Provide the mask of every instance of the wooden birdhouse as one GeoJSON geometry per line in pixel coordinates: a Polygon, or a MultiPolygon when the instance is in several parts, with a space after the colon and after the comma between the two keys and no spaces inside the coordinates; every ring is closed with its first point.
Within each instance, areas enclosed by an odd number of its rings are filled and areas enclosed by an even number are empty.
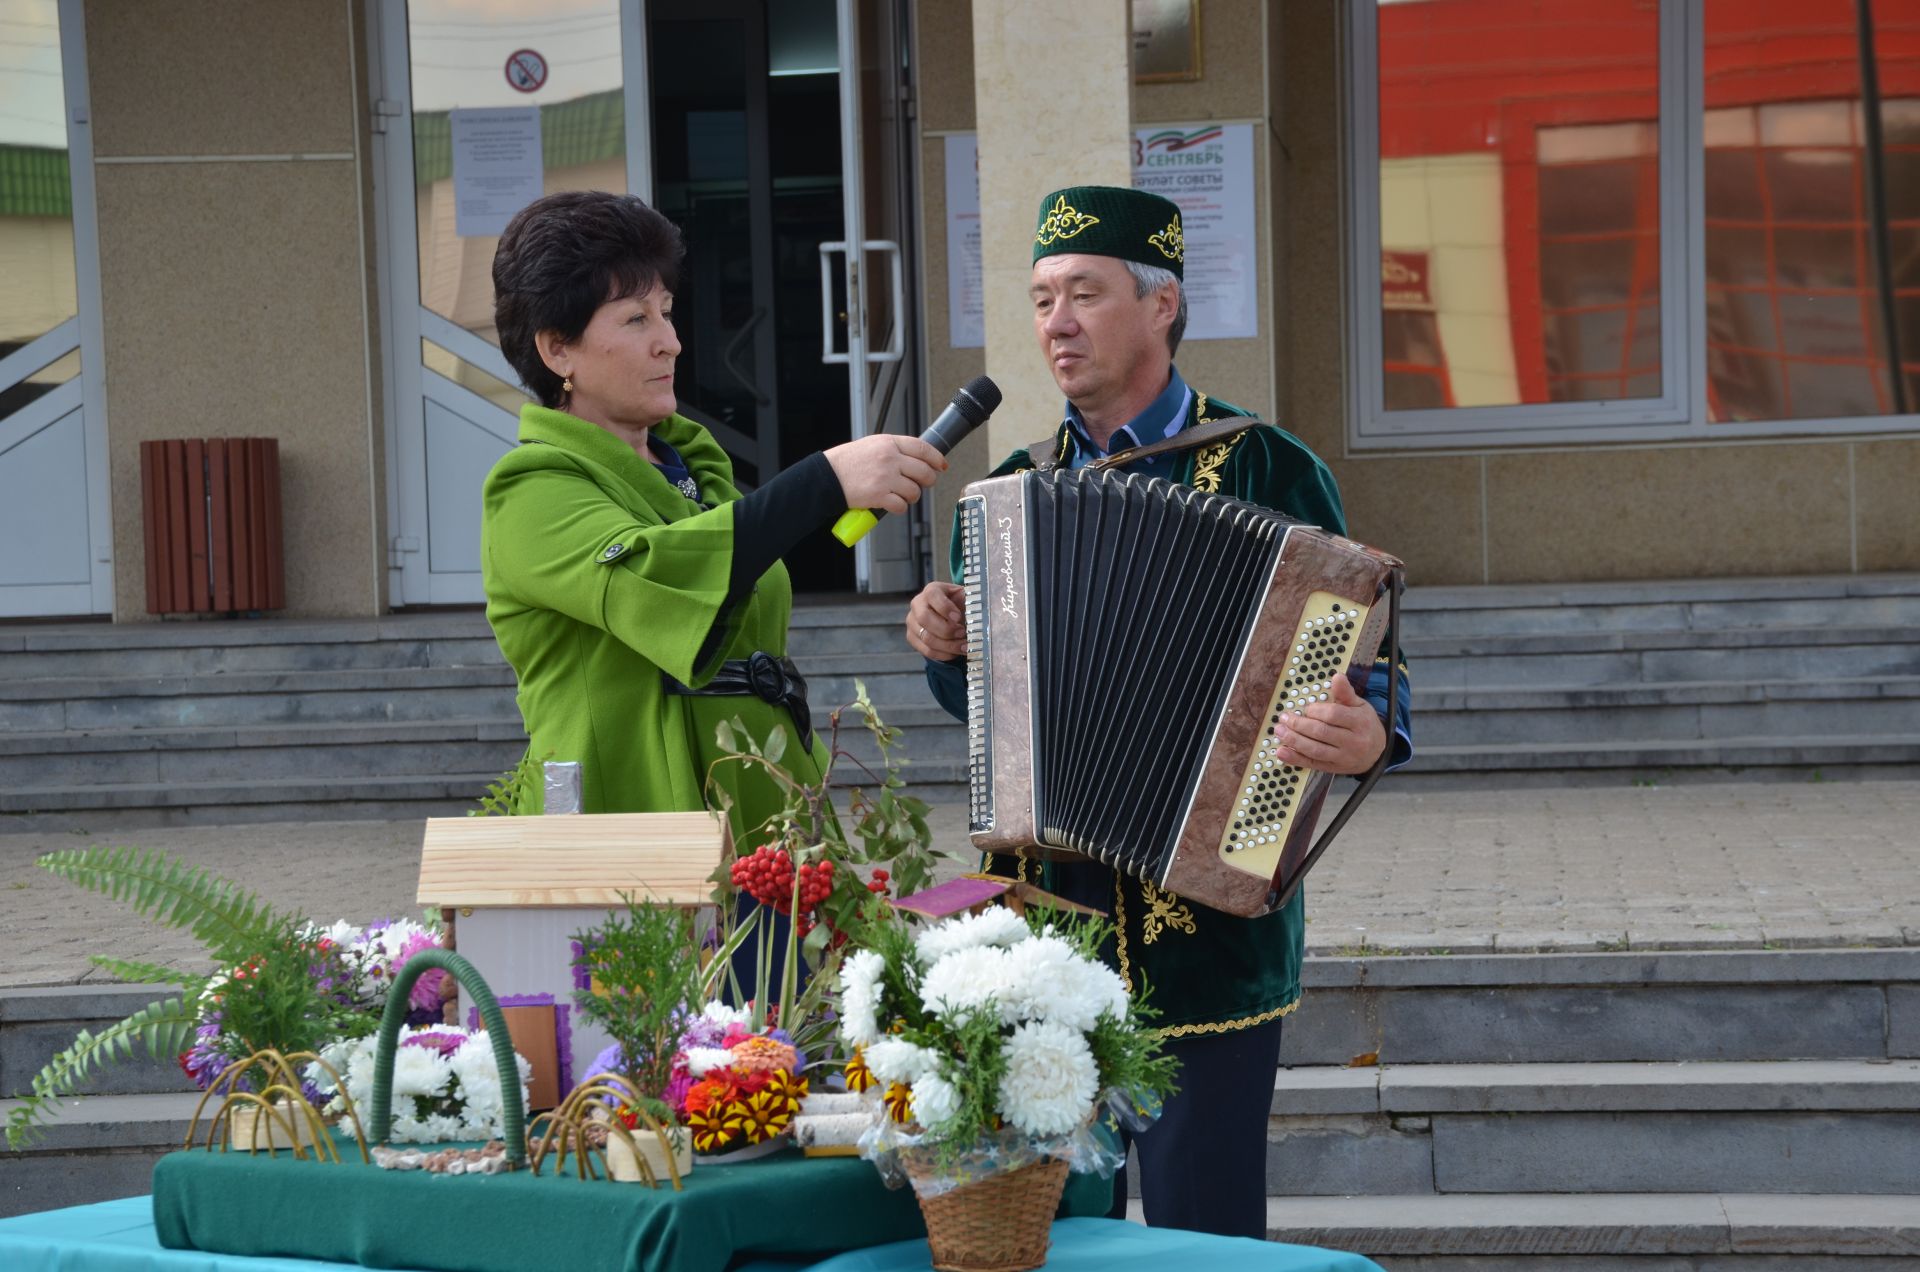
{"type": "MultiPolygon", "coordinates": [[[[478,969],[502,1006],[517,1051],[531,1063],[530,1110],[555,1106],[609,1039],[572,1009],[575,990],[587,988],[576,935],[597,926],[629,897],[694,909],[711,905],[712,877],[732,851],[726,819],[710,812],[430,818],[425,825],[417,901],[440,911],[454,948],[478,969]]],[[[461,1004],[463,1023],[477,1026],[469,1004],[461,1004]]]]}

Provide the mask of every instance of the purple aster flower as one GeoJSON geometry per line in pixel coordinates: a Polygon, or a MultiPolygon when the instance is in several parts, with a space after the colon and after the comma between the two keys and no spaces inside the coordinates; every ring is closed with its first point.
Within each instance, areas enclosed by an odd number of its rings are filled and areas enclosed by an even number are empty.
{"type": "MultiPolygon", "coordinates": [[[[416,1010],[437,1010],[446,998],[447,975],[443,969],[432,969],[419,976],[412,987],[409,997],[410,1006],[416,1010]]],[[[407,940],[400,952],[394,969],[395,975],[416,954],[424,950],[440,948],[434,933],[423,931],[407,940]]]]}
{"type": "Polygon", "coordinates": [[[628,1070],[618,1043],[613,1043],[604,1048],[587,1067],[585,1081],[603,1074],[611,1074],[624,1077],[628,1070]]]}
{"type": "Polygon", "coordinates": [[[676,1066],[661,1097],[676,1113],[684,1113],[686,1097],[695,1081],[690,1072],[682,1066],[676,1066]]]}
{"type": "Polygon", "coordinates": [[[434,1051],[443,1058],[450,1056],[468,1040],[465,1035],[454,1033],[430,1032],[408,1037],[401,1045],[422,1047],[434,1051]]]}
{"type": "MultiPolygon", "coordinates": [[[[179,1057],[179,1065],[200,1090],[207,1090],[231,1062],[221,1047],[221,1027],[217,1015],[197,1027],[195,1043],[179,1057]]],[[[251,1089],[241,1078],[234,1084],[240,1089],[251,1089]]]]}

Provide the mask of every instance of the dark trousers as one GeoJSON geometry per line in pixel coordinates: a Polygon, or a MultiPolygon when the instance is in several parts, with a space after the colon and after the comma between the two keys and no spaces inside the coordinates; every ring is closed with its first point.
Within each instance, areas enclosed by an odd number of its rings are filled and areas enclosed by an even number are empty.
{"type": "MultiPolygon", "coordinates": [[[[1139,1168],[1143,1207],[1148,1225],[1266,1239],[1267,1129],[1284,1020],[1280,1018],[1232,1033],[1171,1039],[1167,1049],[1179,1058],[1178,1093],[1167,1101],[1160,1120],[1131,1140],[1139,1168]]],[[[1112,1218],[1126,1218],[1128,1197],[1126,1170],[1116,1175],[1112,1218]]]]}

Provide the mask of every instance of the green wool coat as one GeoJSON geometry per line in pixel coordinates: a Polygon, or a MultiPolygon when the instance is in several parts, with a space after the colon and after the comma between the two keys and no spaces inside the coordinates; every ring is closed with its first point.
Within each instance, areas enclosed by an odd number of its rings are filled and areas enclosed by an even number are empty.
{"type": "MultiPolygon", "coordinates": [[[[717,765],[716,724],[737,717],[762,744],[777,729],[789,734],[781,766],[800,782],[817,782],[827,754],[817,739],[811,754],[798,746],[789,712],[752,696],[698,698],[666,694],[661,672],[697,688],[713,676],[723,660],[746,657],[757,650],[784,656],[793,594],[785,566],[776,562],[745,598],[728,598],[737,490],[724,449],[701,426],[676,414],[655,427],[655,434],[681,454],[708,507],[690,500],[650,462],[608,431],[562,412],[528,404],[522,408],[518,445],[495,464],[483,487],[482,566],[489,623],[519,682],[517,698],[534,758],[581,763],[583,812],[686,811],[717,805],[709,781],[732,797],[735,843],[748,851],[764,837],[755,832],[781,805],[777,782],[762,771],[734,762],[717,765]]],[[[538,812],[539,791],[517,811],[538,812]]]]}
{"type": "MultiPolygon", "coordinates": [[[[1230,1032],[1267,1022],[1292,1010],[1301,996],[1300,971],[1304,948],[1304,889],[1298,891],[1280,911],[1253,920],[1226,915],[1126,875],[1110,872],[1114,881],[1109,911],[1117,929],[1109,955],[1133,991],[1147,986],[1165,1034],[1176,1037],[1230,1032]]],[[[1346,529],[1337,483],[1323,462],[1301,442],[1278,427],[1263,424],[1219,443],[1176,454],[1170,480],[1271,508],[1344,536],[1346,529]]],[[[1196,391],[1185,427],[1248,412],[1196,391]]],[[[989,860],[996,873],[1015,875],[1045,885],[1050,866],[998,856],[989,860]]],[[[1036,466],[1026,449],[1015,452],[990,475],[999,477],[1036,466]]],[[[1060,466],[1072,463],[1074,438],[1063,422],[1055,437],[1060,466]]],[[[961,578],[957,530],[950,568],[954,579],[961,578]]]]}

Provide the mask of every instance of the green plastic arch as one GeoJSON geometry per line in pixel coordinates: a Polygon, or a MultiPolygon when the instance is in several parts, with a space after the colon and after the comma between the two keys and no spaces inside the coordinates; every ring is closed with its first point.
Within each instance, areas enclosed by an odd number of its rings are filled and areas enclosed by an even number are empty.
{"type": "Polygon", "coordinates": [[[421,975],[436,968],[451,974],[471,997],[489,1035],[501,1081],[503,1101],[503,1135],[508,1160],[516,1170],[526,1164],[524,1111],[517,1063],[510,1035],[496,998],[476,968],[459,954],[443,949],[427,949],[410,956],[390,987],[377,1041],[370,1134],[375,1145],[387,1144],[392,1124],[392,1081],[399,1031],[405,1022],[411,988],[421,975]]]}

